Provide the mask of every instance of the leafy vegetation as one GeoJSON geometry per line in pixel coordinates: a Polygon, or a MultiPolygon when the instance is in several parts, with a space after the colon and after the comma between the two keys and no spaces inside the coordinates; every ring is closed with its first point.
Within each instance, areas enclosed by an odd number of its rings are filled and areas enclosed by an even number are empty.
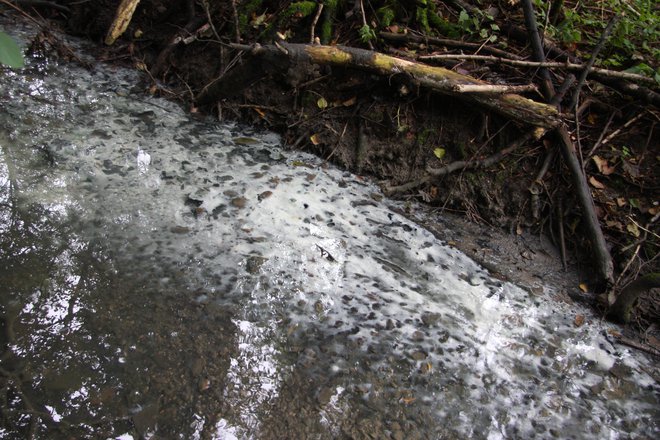
{"type": "Polygon", "coordinates": [[[333,27],[333,23],[340,1],[341,0],[326,0],[324,3],[325,5],[323,22],[321,28],[321,34],[320,39],[322,44],[329,44],[332,38],[333,27]]]}
{"type": "Polygon", "coordinates": [[[13,68],[22,68],[24,65],[24,61],[22,53],[19,47],[11,37],[0,30],[0,64],[3,64],[13,68]]]}
{"type": "Polygon", "coordinates": [[[463,10],[459,13],[458,21],[459,25],[464,34],[477,37],[481,39],[489,41],[490,43],[497,41],[497,37],[496,32],[500,30],[499,26],[494,21],[494,17],[486,12],[479,11],[471,16],[467,11],[463,10]]]}
{"type": "Polygon", "coordinates": [[[361,27],[359,32],[360,36],[362,42],[366,43],[370,41],[372,41],[376,39],[376,34],[374,29],[372,28],[367,24],[366,24],[361,27]]]}
{"type": "Polygon", "coordinates": [[[427,33],[433,33],[433,31],[445,27],[447,23],[438,12],[436,2],[428,0],[418,0],[415,5],[414,14],[412,14],[409,7],[404,2],[397,0],[386,0],[382,6],[377,9],[377,13],[381,26],[388,27],[396,22],[408,24],[416,23],[420,29],[427,33]]]}
{"type": "Polygon", "coordinates": [[[263,0],[248,0],[245,4],[241,5],[241,8],[238,20],[239,22],[239,27],[241,31],[245,31],[248,27],[252,17],[260,10],[262,6],[263,0]]]}
{"type": "Polygon", "coordinates": [[[318,7],[317,2],[313,1],[301,1],[299,2],[292,2],[285,10],[283,14],[282,13],[282,18],[285,19],[293,16],[306,17],[312,14],[318,7]]]}
{"type": "Polygon", "coordinates": [[[554,14],[549,9],[552,2],[534,0],[540,24],[545,24],[545,35],[555,39],[568,47],[576,50],[589,47],[597,42],[610,19],[614,16],[619,20],[608,40],[602,55],[603,65],[614,67],[630,67],[638,64],[642,60],[647,60],[646,67],[637,72],[649,74],[649,63],[658,63],[660,56],[660,7],[656,0],[603,0],[594,4],[590,2],[567,2],[562,10],[563,19],[553,25],[548,14],[554,14]]]}

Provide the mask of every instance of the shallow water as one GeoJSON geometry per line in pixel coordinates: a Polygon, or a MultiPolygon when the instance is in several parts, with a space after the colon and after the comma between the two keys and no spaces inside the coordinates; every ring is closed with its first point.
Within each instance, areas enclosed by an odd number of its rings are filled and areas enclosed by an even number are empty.
{"type": "MultiPolygon", "coordinates": [[[[35,57],[22,72],[3,71],[0,105],[0,328],[3,438],[73,438],[344,438],[658,438],[658,383],[649,375],[655,367],[641,355],[614,347],[607,339],[606,328],[586,311],[550,300],[550,289],[538,296],[491,277],[474,262],[390,209],[375,186],[309,155],[287,152],[276,135],[192,117],[172,103],[139,94],[137,74],[99,66],[92,71],[35,57]],[[574,319],[579,312],[588,316],[587,324],[575,328],[574,319]]],[[[16,32],[29,39],[31,30],[17,27],[16,32]]]]}

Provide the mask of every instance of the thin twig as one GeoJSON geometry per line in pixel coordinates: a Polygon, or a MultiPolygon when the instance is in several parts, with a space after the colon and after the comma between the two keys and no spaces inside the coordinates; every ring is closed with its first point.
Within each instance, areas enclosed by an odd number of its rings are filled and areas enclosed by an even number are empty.
{"type": "Polygon", "coordinates": [[[154,78],[158,78],[162,74],[166,67],[169,56],[179,44],[183,41],[183,37],[186,36],[192,35],[197,28],[204,23],[205,17],[200,16],[191,18],[186,24],[186,25],[173,35],[167,46],[163,48],[150,68],[151,74],[154,78]]]}
{"type": "MultiPolygon", "coordinates": [[[[560,68],[572,71],[587,71],[587,64],[576,64],[568,62],[552,62],[542,61],[544,62],[519,60],[489,55],[475,55],[453,54],[441,54],[439,55],[425,55],[417,57],[420,61],[435,60],[463,60],[486,61],[520,67],[545,68],[560,68]]],[[[592,67],[588,67],[588,74],[596,74],[612,78],[623,79],[635,82],[642,82],[652,84],[656,83],[654,79],[646,76],[627,72],[616,71],[592,67]]]]}
{"type": "Polygon", "coordinates": [[[552,148],[547,152],[541,167],[539,170],[535,179],[535,182],[541,182],[548,170],[550,165],[556,154],[557,149],[552,148]]]}
{"type": "Polygon", "coordinates": [[[235,40],[236,44],[240,44],[241,42],[240,30],[239,19],[236,2],[236,0],[231,0],[231,2],[233,13],[235,32],[235,40]]]}
{"type": "Polygon", "coordinates": [[[456,171],[489,167],[499,162],[530,139],[539,135],[537,128],[526,132],[507,147],[484,159],[478,160],[455,161],[441,168],[427,168],[427,175],[413,181],[397,186],[386,186],[383,191],[387,194],[391,195],[408,191],[428,183],[432,177],[438,177],[446,175],[456,171]]]}
{"type": "Polygon", "coordinates": [[[589,152],[586,158],[590,158],[596,150],[601,144],[606,133],[615,115],[615,112],[612,112],[612,113],[608,119],[598,139],[592,148],[589,152]]]}
{"type": "Polygon", "coordinates": [[[568,108],[575,108],[577,105],[578,98],[582,87],[589,73],[595,62],[600,51],[604,45],[615,24],[618,20],[618,16],[614,15],[610,20],[602,34],[597,44],[593,50],[590,58],[580,76],[568,108]]]}
{"type": "Polygon", "coordinates": [[[563,203],[563,199],[560,195],[558,202],[558,220],[560,252],[562,265],[564,270],[567,270],[567,258],[565,238],[564,223],[563,203]]]}
{"type": "Polygon", "coordinates": [[[630,221],[646,233],[650,234],[657,239],[660,239],[660,235],[659,235],[651,230],[650,231],[650,226],[660,217],[660,213],[657,213],[646,226],[642,226],[637,222],[630,216],[627,216],[630,221]]]}
{"type": "MultiPolygon", "coordinates": [[[[222,40],[217,31],[214,25],[210,11],[208,0],[203,0],[203,5],[207,18],[209,24],[215,37],[218,41],[222,40]]],[[[193,6],[193,12],[194,10],[194,4],[193,6]]]]}
{"type": "MultiPolygon", "coordinates": [[[[366,16],[363,3],[363,0],[359,0],[359,2],[361,13],[363,24],[363,26],[368,27],[369,27],[368,22],[367,24],[366,16]]],[[[369,45],[370,50],[374,50],[374,46],[369,38],[367,41],[368,47],[369,45]]]]}
{"type": "Polygon", "coordinates": [[[325,162],[326,163],[333,157],[337,150],[339,146],[342,139],[346,132],[348,124],[348,120],[344,125],[342,132],[336,142],[335,146],[330,154],[326,157],[325,162]]]}
{"type": "Polygon", "coordinates": [[[657,122],[653,121],[649,130],[649,133],[647,137],[646,142],[640,154],[637,155],[637,166],[640,167],[642,163],[645,158],[649,146],[653,137],[653,134],[656,123],[657,122]]]}
{"type": "Polygon", "coordinates": [[[640,114],[636,116],[628,121],[621,127],[618,129],[614,131],[604,139],[601,143],[601,145],[604,145],[608,143],[614,138],[621,133],[622,130],[628,127],[644,116],[644,113],[640,113],[640,114]]]}
{"type": "Polygon", "coordinates": [[[45,23],[41,23],[22,9],[16,5],[7,0],[0,0],[0,2],[10,7],[15,10],[26,18],[32,21],[38,26],[41,28],[45,27],[45,23]]]}
{"type": "Polygon", "coordinates": [[[325,5],[321,2],[319,2],[316,14],[312,22],[310,32],[310,44],[314,44],[315,42],[315,28],[325,5]]]}
{"type": "Polygon", "coordinates": [[[452,89],[459,93],[473,93],[496,94],[514,93],[533,92],[538,92],[538,88],[534,84],[520,85],[501,85],[479,84],[457,84],[452,89]]]}
{"type": "Polygon", "coordinates": [[[379,36],[387,40],[392,41],[408,43],[420,43],[428,45],[463,48],[466,49],[490,53],[494,55],[511,59],[515,59],[522,60],[522,58],[512,53],[492,47],[476,43],[472,43],[456,40],[438,38],[432,37],[407,34],[401,34],[386,32],[380,32],[379,36]]]}
{"type": "Polygon", "coordinates": [[[44,0],[16,0],[16,3],[25,6],[41,6],[53,8],[66,13],[70,13],[70,9],[66,6],[53,2],[44,0]]]}
{"type": "MultiPolygon", "coordinates": [[[[522,6],[524,14],[525,22],[528,31],[528,35],[536,61],[543,62],[545,59],[544,47],[539,34],[532,2],[531,0],[522,0],[522,6]]],[[[551,78],[548,69],[544,67],[540,67],[539,72],[542,79],[542,90],[547,102],[548,102],[554,97],[555,93],[551,78]]]]}
{"type": "Polygon", "coordinates": [[[582,173],[585,174],[584,166],[585,168],[584,160],[582,152],[581,139],[580,127],[581,127],[579,118],[580,114],[577,107],[578,102],[576,100],[575,107],[574,118],[575,130],[576,150],[579,156],[580,164],[582,169],[582,173]]]}
{"type": "MultiPolygon", "coordinates": [[[[635,250],[630,258],[629,258],[619,276],[614,284],[615,286],[619,286],[624,276],[628,271],[630,267],[638,255],[644,240],[645,240],[646,236],[645,235],[643,240],[635,245],[635,250]]],[[[628,248],[627,247],[621,252],[625,252],[628,248]]]]}
{"type": "Polygon", "coordinates": [[[660,351],[655,348],[650,346],[633,340],[622,336],[615,336],[616,340],[622,344],[626,345],[633,348],[643,351],[656,356],[660,356],[660,351]]]}

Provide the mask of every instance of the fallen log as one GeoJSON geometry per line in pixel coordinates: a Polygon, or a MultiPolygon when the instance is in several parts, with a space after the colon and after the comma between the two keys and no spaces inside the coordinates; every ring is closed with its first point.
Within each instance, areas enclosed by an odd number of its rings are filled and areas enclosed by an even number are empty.
{"type": "MultiPolygon", "coordinates": [[[[439,93],[452,96],[475,103],[519,122],[547,128],[556,127],[560,122],[558,111],[552,106],[538,102],[513,93],[496,94],[461,91],[461,87],[468,85],[485,86],[489,83],[440,67],[431,66],[367,50],[340,46],[332,46],[297,44],[292,44],[281,42],[273,45],[261,46],[231,45],[235,48],[249,51],[255,56],[272,55],[284,56],[293,61],[323,65],[331,65],[366,70],[387,76],[398,74],[406,75],[413,83],[439,93]]],[[[213,90],[207,89],[199,96],[200,100],[208,102],[213,90]]]]}
{"type": "Polygon", "coordinates": [[[107,33],[105,40],[105,45],[112,45],[126,30],[131,21],[136,8],[140,2],[140,0],[123,0],[118,7],[113,21],[107,33]]]}

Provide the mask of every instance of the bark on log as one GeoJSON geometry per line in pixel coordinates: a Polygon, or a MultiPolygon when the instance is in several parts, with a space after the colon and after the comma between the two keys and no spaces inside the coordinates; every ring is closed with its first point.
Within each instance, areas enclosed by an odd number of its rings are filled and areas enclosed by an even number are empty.
{"type": "MultiPolygon", "coordinates": [[[[419,85],[439,93],[470,101],[499,113],[511,119],[533,125],[548,128],[557,126],[560,122],[557,110],[552,106],[534,101],[517,94],[510,93],[499,95],[463,93],[456,91],[462,85],[487,85],[488,83],[441,67],[431,66],[367,50],[348,47],[279,43],[279,44],[250,48],[254,55],[274,55],[286,56],[291,60],[322,65],[332,65],[371,71],[383,75],[403,74],[419,85]]],[[[245,49],[249,47],[233,45],[238,48],[245,49]]]]}
{"type": "Polygon", "coordinates": [[[112,45],[125,31],[130,23],[135,10],[140,2],[140,0],[122,0],[117,10],[113,21],[107,33],[105,40],[105,45],[112,45]]]}

